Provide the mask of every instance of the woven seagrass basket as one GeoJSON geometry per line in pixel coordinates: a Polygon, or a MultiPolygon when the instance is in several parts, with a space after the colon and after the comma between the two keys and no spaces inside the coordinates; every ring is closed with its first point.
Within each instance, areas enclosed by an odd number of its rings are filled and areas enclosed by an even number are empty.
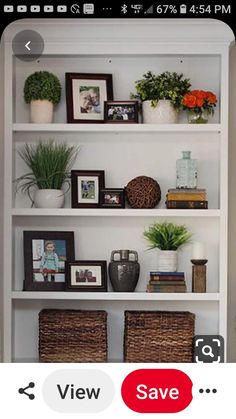
{"type": "Polygon", "coordinates": [[[125,311],[124,355],[124,362],[184,362],[192,362],[193,358],[193,350],[192,345],[194,333],[195,319],[195,315],[189,312],[161,311],[125,311]]]}
{"type": "Polygon", "coordinates": [[[107,313],[103,311],[69,310],[45,309],[39,313],[39,362],[107,362],[107,313]]]}

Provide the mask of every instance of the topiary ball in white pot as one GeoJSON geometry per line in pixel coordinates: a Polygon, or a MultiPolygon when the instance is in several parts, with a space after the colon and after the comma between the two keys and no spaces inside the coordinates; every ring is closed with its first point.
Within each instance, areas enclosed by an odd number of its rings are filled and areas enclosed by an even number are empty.
{"type": "Polygon", "coordinates": [[[53,113],[54,105],[56,105],[60,102],[61,94],[61,84],[57,76],[49,72],[45,71],[40,71],[32,74],[26,79],[24,87],[24,98],[26,103],[30,105],[30,109],[31,113],[30,118],[31,122],[36,123],[51,123],[53,120],[53,113]]]}

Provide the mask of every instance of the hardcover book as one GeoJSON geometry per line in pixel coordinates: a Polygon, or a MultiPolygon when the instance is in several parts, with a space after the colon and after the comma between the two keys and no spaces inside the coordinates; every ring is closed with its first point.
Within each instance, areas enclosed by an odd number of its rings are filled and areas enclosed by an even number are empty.
{"type": "Polygon", "coordinates": [[[167,200],[166,203],[166,207],[169,209],[208,209],[208,201],[204,200],[199,201],[187,200],[167,200]]]}
{"type": "Polygon", "coordinates": [[[187,193],[191,194],[206,193],[206,189],[204,188],[170,188],[169,190],[168,188],[168,193],[174,193],[178,194],[187,193]]]}
{"type": "Polygon", "coordinates": [[[181,275],[184,276],[184,272],[180,271],[179,272],[177,271],[163,271],[165,272],[161,271],[150,271],[150,275],[155,275],[164,276],[168,275],[179,276],[181,275]]]}
{"type": "Polygon", "coordinates": [[[147,287],[147,292],[156,292],[165,293],[174,292],[179,293],[186,292],[186,285],[182,285],[174,286],[175,285],[169,286],[163,286],[157,287],[148,284],[147,287]]]}
{"type": "Polygon", "coordinates": [[[150,280],[155,282],[166,281],[180,281],[184,280],[184,275],[176,276],[170,276],[172,275],[164,276],[152,275],[151,277],[150,275],[150,280]]]}
{"type": "Polygon", "coordinates": [[[168,193],[166,196],[167,200],[170,201],[174,200],[175,201],[205,201],[207,200],[207,196],[206,193],[168,193]]]}

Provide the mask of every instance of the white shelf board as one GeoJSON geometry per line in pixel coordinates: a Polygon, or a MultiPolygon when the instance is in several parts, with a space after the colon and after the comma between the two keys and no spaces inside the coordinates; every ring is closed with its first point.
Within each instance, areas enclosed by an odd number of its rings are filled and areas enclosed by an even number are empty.
{"type": "Polygon", "coordinates": [[[68,124],[64,123],[58,124],[59,123],[45,124],[21,123],[14,123],[12,126],[12,131],[15,132],[98,132],[107,133],[138,132],[142,133],[155,132],[216,132],[221,133],[221,124],[151,124],[68,124]]]}
{"type": "Polygon", "coordinates": [[[219,293],[157,293],[135,292],[126,293],[120,292],[51,292],[44,292],[36,291],[38,292],[30,291],[13,291],[11,295],[13,300],[86,300],[123,301],[219,301],[220,297],[219,293]]]}
{"type": "Polygon", "coordinates": [[[16,208],[12,210],[12,216],[16,216],[20,217],[25,216],[34,216],[47,217],[51,216],[54,217],[58,216],[65,217],[130,217],[220,217],[220,210],[218,209],[197,210],[193,209],[148,209],[133,209],[129,208],[123,209],[110,208],[106,209],[100,208],[88,209],[90,208],[80,209],[65,208],[59,209],[52,209],[30,208],[16,208]]]}

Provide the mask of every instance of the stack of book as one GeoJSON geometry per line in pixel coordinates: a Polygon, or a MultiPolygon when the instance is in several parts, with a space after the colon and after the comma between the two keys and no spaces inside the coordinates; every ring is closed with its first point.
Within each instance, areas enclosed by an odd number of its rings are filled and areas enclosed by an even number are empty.
{"type": "Polygon", "coordinates": [[[184,272],[163,272],[154,271],[150,272],[150,278],[149,282],[147,286],[147,292],[153,293],[158,292],[163,293],[174,292],[179,293],[186,292],[186,286],[184,272]]]}
{"type": "Polygon", "coordinates": [[[177,189],[168,189],[168,192],[166,196],[166,207],[169,209],[207,209],[208,205],[206,189],[201,189],[197,188],[193,189],[182,189],[175,188],[177,189]]]}

